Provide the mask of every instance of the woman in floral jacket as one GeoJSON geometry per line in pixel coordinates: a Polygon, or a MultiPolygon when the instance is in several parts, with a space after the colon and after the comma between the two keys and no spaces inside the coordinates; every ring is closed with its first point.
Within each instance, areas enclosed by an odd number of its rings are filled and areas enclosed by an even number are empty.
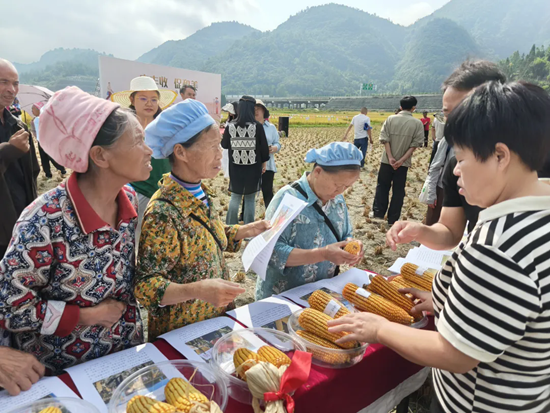
{"type": "Polygon", "coordinates": [[[162,112],[146,129],[146,142],[153,150],[153,156],[158,159],[169,158],[173,172],[164,176],[159,189],[153,196],[146,211],[141,233],[135,294],[138,299],[149,311],[148,333],[150,342],[163,333],[191,323],[215,317],[223,313],[236,296],[246,291],[237,284],[229,282],[229,273],[224,261],[223,251],[237,251],[243,238],[254,236],[266,230],[269,225],[263,221],[241,226],[226,226],[219,218],[212,201],[213,193],[200,181],[215,177],[221,170],[222,153],[218,128],[202,103],[194,100],[186,100],[162,112]]]}
{"type": "Polygon", "coordinates": [[[0,265],[0,328],[10,332],[11,346],[33,355],[52,372],[56,374],[73,365],[140,344],[143,340],[142,323],[133,293],[134,282],[135,232],[137,201],[134,191],[125,187],[128,182],[147,179],[151,169],[151,150],[144,144],[142,128],[131,113],[120,110],[118,104],[91,96],[75,87],[69,87],[55,94],[44,108],[41,116],[40,133],[42,147],[56,162],[74,171],[68,180],[43,195],[25,209],[15,226],[11,243],[0,265]]]}

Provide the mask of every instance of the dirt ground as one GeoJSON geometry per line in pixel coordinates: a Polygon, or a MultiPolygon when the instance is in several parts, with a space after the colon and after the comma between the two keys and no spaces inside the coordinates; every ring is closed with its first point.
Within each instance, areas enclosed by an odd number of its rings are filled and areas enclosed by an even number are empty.
{"type": "MultiPolygon", "coordinates": [[[[365,244],[365,256],[359,267],[382,274],[389,275],[387,268],[399,257],[404,257],[412,245],[402,245],[394,252],[385,246],[385,234],[388,228],[386,223],[369,219],[368,215],[371,209],[376,187],[376,182],[383,146],[377,142],[380,126],[375,124],[373,136],[376,142],[368,151],[365,167],[361,172],[359,180],[344,194],[354,227],[354,236],[365,244]]],[[[303,162],[306,151],[314,147],[318,148],[328,143],[341,140],[345,132],[345,127],[322,127],[318,128],[299,128],[291,129],[289,138],[281,138],[282,150],[275,156],[278,171],[275,177],[275,191],[299,178],[311,166],[303,162]]],[[[413,155],[413,164],[409,171],[406,186],[406,196],[401,219],[422,221],[426,212],[426,206],[417,200],[426,176],[431,148],[419,148],[413,155]]],[[[228,179],[221,174],[207,183],[218,194],[214,200],[224,221],[229,202],[228,179]]],[[[247,291],[237,299],[237,306],[246,305],[254,300],[254,291],[256,276],[253,272],[249,271],[243,283],[247,291]]],[[[54,178],[47,180],[42,172],[38,180],[39,194],[56,186],[64,179],[52,168],[54,178]]],[[[239,253],[224,253],[232,275],[243,270],[241,255],[244,245],[239,253]]],[[[260,194],[257,198],[257,217],[263,217],[264,211],[263,200],[260,194]]]]}

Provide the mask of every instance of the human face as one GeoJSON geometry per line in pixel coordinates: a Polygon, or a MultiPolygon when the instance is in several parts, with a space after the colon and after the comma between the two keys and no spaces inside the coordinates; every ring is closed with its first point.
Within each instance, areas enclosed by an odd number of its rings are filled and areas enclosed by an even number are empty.
{"type": "Polygon", "coordinates": [[[324,203],[343,193],[347,189],[352,186],[355,181],[359,178],[360,172],[359,170],[355,171],[342,171],[334,173],[330,173],[323,171],[321,167],[316,167],[311,174],[311,178],[313,181],[313,189],[318,198],[324,203]]]}
{"type": "Polygon", "coordinates": [[[158,92],[154,91],[137,91],[133,97],[133,101],[132,102],[135,108],[136,112],[136,116],[139,118],[151,118],[155,115],[158,110],[159,106],[159,97],[158,92]]]}
{"type": "Polygon", "coordinates": [[[39,117],[40,113],[40,111],[37,107],[33,105],[32,108],[32,112],[35,117],[39,117]]]}
{"type": "Polygon", "coordinates": [[[8,107],[12,105],[19,90],[19,80],[17,71],[10,65],[6,64],[0,64],[0,109],[8,107]]]}
{"type": "Polygon", "coordinates": [[[187,87],[184,92],[184,93],[181,94],[183,100],[190,99],[196,99],[196,91],[191,88],[187,87]]]}
{"type": "Polygon", "coordinates": [[[263,107],[260,105],[255,105],[255,120],[263,124],[265,120],[264,115],[265,117],[265,113],[263,107]]]}
{"type": "Polygon", "coordinates": [[[458,178],[459,193],[464,196],[469,204],[486,208],[495,204],[499,198],[506,183],[506,177],[503,171],[503,162],[498,150],[485,161],[483,162],[477,159],[471,149],[463,148],[456,146],[454,147],[457,164],[453,172],[458,178]]]}
{"type": "Polygon", "coordinates": [[[214,126],[202,135],[196,143],[189,148],[184,149],[187,153],[188,162],[186,164],[189,171],[189,178],[193,177],[193,182],[197,182],[203,179],[210,179],[216,177],[221,170],[222,150],[220,143],[221,139],[218,128],[214,126]]]}
{"type": "Polygon", "coordinates": [[[471,93],[471,91],[465,91],[457,89],[453,87],[448,87],[445,91],[443,97],[443,113],[446,119],[450,113],[454,110],[467,95],[471,93]]]}
{"type": "Polygon", "coordinates": [[[136,119],[132,116],[126,132],[122,135],[112,147],[105,149],[105,159],[110,170],[116,175],[122,178],[127,182],[137,182],[147,180],[152,169],[151,162],[152,150],[145,144],[144,137],[144,130],[136,119]]]}

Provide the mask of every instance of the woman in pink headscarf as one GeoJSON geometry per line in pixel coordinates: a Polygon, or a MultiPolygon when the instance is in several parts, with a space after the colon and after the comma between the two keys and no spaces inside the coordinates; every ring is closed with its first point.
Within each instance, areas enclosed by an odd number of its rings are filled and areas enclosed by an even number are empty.
{"type": "Polygon", "coordinates": [[[75,87],[68,87],[54,95],[42,110],[39,127],[40,142],[44,150],[59,164],[74,171],[66,181],[40,197],[24,210],[15,227],[10,245],[0,265],[0,328],[11,332],[11,347],[33,354],[52,372],[57,373],[70,366],[143,343],[142,323],[133,293],[134,284],[135,231],[137,203],[135,192],[125,185],[129,182],[148,179],[151,168],[150,162],[152,151],[145,145],[143,128],[132,114],[119,108],[118,104],[92,96],[75,87]]]}

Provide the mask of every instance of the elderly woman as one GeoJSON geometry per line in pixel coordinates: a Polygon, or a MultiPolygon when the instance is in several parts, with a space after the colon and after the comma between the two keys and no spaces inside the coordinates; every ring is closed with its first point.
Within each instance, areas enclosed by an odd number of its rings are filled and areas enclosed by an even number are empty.
{"type": "Polygon", "coordinates": [[[237,118],[227,124],[222,141],[222,147],[229,150],[229,166],[231,198],[226,219],[228,225],[238,224],[238,212],[241,202],[244,196],[244,224],[252,223],[255,218],[255,198],[260,189],[262,175],[265,171],[269,157],[269,150],[263,126],[255,118],[255,109],[256,100],[249,96],[243,96],[239,102],[237,118]]]}
{"type": "Polygon", "coordinates": [[[261,187],[266,210],[274,196],[273,191],[273,186],[274,176],[277,170],[275,163],[274,154],[280,151],[281,147],[279,140],[279,135],[276,127],[268,121],[270,115],[269,111],[263,102],[258,99],[255,106],[255,119],[263,126],[265,133],[270,155],[266,166],[266,170],[262,176],[261,187]]]}
{"type": "Polygon", "coordinates": [[[169,158],[173,170],[163,178],[145,213],[140,244],[135,294],[138,299],[149,311],[148,340],[154,340],[158,335],[191,323],[215,317],[225,312],[236,296],[246,291],[237,284],[229,282],[229,272],[224,260],[223,251],[238,251],[243,238],[256,236],[270,226],[264,221],[242,226],[225,226],[220,220],[214,206],[213,193],[201,180],[214,178],[221,170],[222,152],[218,127],[202,103],[192,100],[186,100],[166,110],[146,128],[146,142],[153,150],[153,155],[158,159],[169,158]]]}
{"type": "Polygon", "coordinates": [[[337,266],[344,264],[355,265],[362,259],[363,251],[358,255],[352,255],[342,249],[352,236],[352,227],[344,198],[341,194],[359,178],[362,154],[353,144],[336,142],[319,149],[312,149],[307,153],[305,161],[314,164],[312,171],[304,174],[298,181],[278,191],[266,212],[266,219],[272,218],[285,194],[290,194],[307,202],[308,206],[289,224],[278,239],[268,266],[265,282],[258,277],[256,287],[256,299],[259,300],[295,287],[337,275],[337,266]]]}
{"type": "Polygon", "coordinates": [[[454,150],[458,162],[454,170],[462,194],[469,204],[486,208],[480,215],[476,227],[434,278],[432,294],[404,288],[403,293],[411,293],[423,302],[415,307],[416,312],[429,311],[434,313],[437,331],[418,330],[394,323],[371,313],[358,313],[333,321],[330,330],[352,332],[341,341],[354,340],[383,344],[410,361],[432,368],[435,396],[431,412],[550,412],[550,255],[550,187],[538,181],[536,172],[543,165],[550,150],[550,97],[541,87],[523,83],[504,84],[491,82],[478,87],[449,115],[445,128],[445,137],[454,150]]]}
{"type": "Polygon", "coordinates": [[[11,243],[0,265],[0,327],[11,332],[12,347],[33,354],[53,373],[59,373],[67,367],[143,343],[142,323],[134,296],[134,247],[137,199],[134,191],[125,186],[128,182],[147,179],[151,169],[151,151],[145,144],[143,130],[133,115],[120,109],[118,104],[92,96],[75,87],[69,87],[55,94],[43,109],[39,127],[42,148],[59,164],[74,171],[66,181],[43,195],[24,210],[14,229],[11,243]]]}
{"type": "MultiPolygon", "coordinates": [[[[153,78],[146,76],[140,76],[133,79],[130,83],[130,90],[114,93],[109,99],[131,109],[135,114],[142,128],[144,129],[163,111],[161,110],[173,103],[177,96],[176,92],[167,89],[159,90],[158,86],[153,78]]],[[[159,159],[151,158],[151,164],[153,168],[148,179],[140,182],[132,182],[131,185],[137,193],[139,206],[138,211],[138,222],[136,230],[136,238],[139,244],[139,240],[144,212],[151,197],[158,190],[158,183],[164,174],[170,172],[170,165],[167,159],[159,159]]]]}

